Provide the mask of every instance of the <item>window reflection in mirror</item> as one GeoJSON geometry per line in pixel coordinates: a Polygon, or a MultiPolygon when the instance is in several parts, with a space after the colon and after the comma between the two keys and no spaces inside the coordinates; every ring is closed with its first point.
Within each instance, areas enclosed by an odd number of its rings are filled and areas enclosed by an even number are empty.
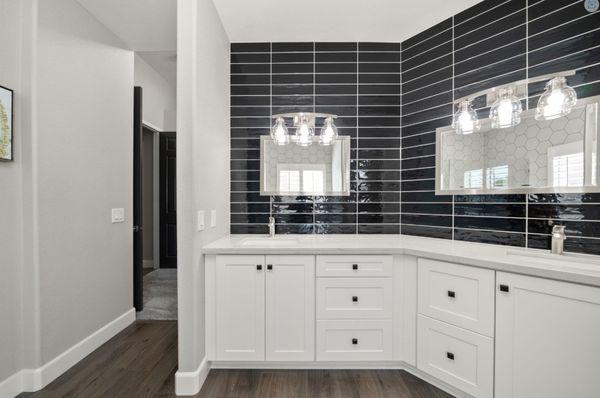
{"type": "Polygon", "coordinates": [[[299,146],[292,142],[286,145],[278,145],[271,140],[269,136],[261,136],[261,161],[260,165],[261,195],[308,195],[331,196],[346,196],[350,194],[350,137],[342,136],[335,140],[332,145],[319,145],[316,140],[311,146],[299,146]]]}

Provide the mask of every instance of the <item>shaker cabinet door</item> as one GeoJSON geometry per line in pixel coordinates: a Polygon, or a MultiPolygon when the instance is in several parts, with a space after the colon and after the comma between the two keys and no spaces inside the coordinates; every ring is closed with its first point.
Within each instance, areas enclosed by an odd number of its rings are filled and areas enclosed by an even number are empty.
{"type": "Polygon", "coordinates": [[[248,361],[260,361],[265,359],[265,345],[264,333],[265,317],[264,308],[265,272],[264,255],[219,255],[216,261],[216,360],[233,361],[241,360],[248,361]]]}
{"type": "Polygon", "coordinates": [[[600,386],[600,289],[582,285],[498,272],[496,291],[496,335],[495,398],[590,398],[599,396],[600,386]]]}
{"type": "Polygon", "coordinates": [[[314,286],[315,282],[315,260],[313,255],[270,255],[265,258],[266,269],[265,273],[266,281],[266,361],[314,361],[315,298],[314,286]]]}

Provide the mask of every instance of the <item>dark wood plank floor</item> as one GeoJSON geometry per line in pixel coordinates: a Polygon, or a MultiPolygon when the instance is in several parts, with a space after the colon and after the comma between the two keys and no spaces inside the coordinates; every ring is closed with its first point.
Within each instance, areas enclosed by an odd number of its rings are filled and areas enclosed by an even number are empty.
{"type": "MultiPolygon", "coordinates": [[[[174,376],[177,366],[177,326],[175,321],[137,321],[87,357],[41,391],[34,393],[24,393],[19,397],[83,397],[87,398],[124,397],[174,398],[174,376]]],[[[447,398],[452,397],[404,371],[387,370],[212,370],[209,375],[198,397],[211,398],[256,398],[260,397],[345,398],[447,398]]]]}

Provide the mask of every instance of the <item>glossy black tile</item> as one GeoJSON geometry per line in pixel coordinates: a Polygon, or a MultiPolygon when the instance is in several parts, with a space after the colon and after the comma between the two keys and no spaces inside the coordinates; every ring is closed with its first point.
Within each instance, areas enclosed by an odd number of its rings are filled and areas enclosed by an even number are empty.
{"type": "Polygon", "coordinates": [[[360,203],[371,203],[392,202],[400,202],[400,192],[362,192],[358,194],[357,201],[360,203]]]}
{"type": "Polygon", "coordinates": [[[436,226],[412,225],[401,223],[401,233],[405,235],[419,236],[424,237],[444,239],[452,239],[452,229],[436,226]]]}
{"type": "Polygon", "coordinates": [[[269,74],[271,69],[269,64],[231,64],[230,69],[230,74],[269,74]]]}
{"type": "Polygon", "coordinates": [[[433,192],[402,192],[401,197],[402,203],[447,203],[452,204],[452,196],[448,195],[437,195],[433,192]]]}
{"type": "Polygon", "coordinates": [[[600,220],[600,206],[589,204],[531,204],[528,206],[529,218],[548,218],[560,220],[600,220]]]}
{"type": "Polygon", "coordinates": [[[402,224],[418,225],[425,226],[452,227],[452,217],[449,215],[428,215],[418,214],[416,215],[403,213],[401,217],[402,224]]]}
{"type": "Polygon", "coordinates": [[[434,96],[440,94],[450,92],[453,88],[453,79],[448,79],[443,81],[431,84],[419,89],[409,92],[403,91],[402,98],[402,103],[410,103],[422,100],[422,99],[434,96]]]}
{"type": "Polygon", "coordinates": [[[600,193],[569,193],[565,194],[529,194],[528,199],[529,203],[562,203],[566,204],[579,203],[593,203],[600,204],[600,193]]]}
{"type": "Polygon", "coordinates": [[[480,28],[481,27],[493,23],[499,19],[512,14],[520,10],[523,10],[526,6],[526,0],[512,0],[500,4],[495,7],[490,7],[475,15],[469,19],[461,23],[455,23],[454,32],[457,37],[468,33],[480,28]]]}
{"type": "Polygon", "coordinates": [[[230,47],[231,53],[242,52],[262,52],[269,53],[271,47],[270,43],[231,43],[230,47]]]}
{"type": "Polygon", "coordinates": [[[230,107],[230,115],[233,116],[270,116],[270,110],[268,106],[248,107],[230,107]]]}
{"type": "Polygon", "coordinates": [[[268,226],[264,225],[238,224],[231,224],[230,229],[230,234],[268,234],[268,226]]]}
{"type": "Polygon", "coordinates": [[[316,73],[341,73],[356,74],[358,70],[358,67],[356,63],[317,63],[314,67],[316,73]]]}
{"type": "Polygon", "coordinates": [[[269,218],[269,213],[263,214],[239,214],[235,213],[230,215],[230,219],[231,223],[238,224],[268,224],[269,218]]]}
{"type": "Polygon", "coordinates": [[[358,213],[372,213],[376,214],[383,213],[400,213],[400,203],[358,203],[358,213]]]}
{"type": "Polygon", "coordinates": [[[319,52],[315,54],[315,59],[317,63],[329,62],[340,63],[352,63],[356,64],[358,60],[358,54],[355,52],[319,52]]]}
{"type": "Polygon", "coordinates": [[[314,73],[315,69],[315,65],[311,63],[275,63],[270,66],[271,73],[276,74],[294,74],[298,73],[305,74],[310,74],[314,73]]]}
{"type": "Polygon", "coordinates": [[[359,42],[358,45],[358,51],[381,52],[387,52],[391,51],[398,52],[400,51],[400,43],[394,43],[372,42],[359,42]]]}
{"type": "Polygon", "coordinates": [[[400,63],[379,63],[361,62],[358,66],[358,70],[362,73],[400,73],[401,70],[400,63]]]}
{"type": "Polygon", "coordinates": [[[353,51],[358,51],[358,44],[353,42],[323,42],[321,43],[315,43],[315,51],[319,52],[322,51],[330,52],[353,51]]]}
{"type": "Polygon", "coordinates": [[[403,148],[427,144],[431,144],[436,142],[436,133],[434,132],[425,133],[402,138],[402,146],[403,148]]]}
{"type": "MultiPolygon", "coordinates": [[[[449,41],[439,46],[435,47],[420,54],[412,58],[402,61],[402,70],[406,72],[414,68],[419,67],[428,62],[430,62],[440,57],[446,56],[452,52],[452,43],[453,42],[449,41]]],[[[450,41],[452,37],[449,30],[446,34],[450,41]]]]}
{"type": "Polygon", "coordinates": [[[314,52],[314,43],[310,42],[281,42],[279,43],[272,43],[272,50],[275,54],[275,52],[314,52]]]}
{"type": "Polygon", "coordinates": [[[407,180],[412,180],[431,179],[435,179],[435,168],[423,168],[425,169],[403,170],[401,176],[404,183],[407,180]]]}
{"type": "Polygon", "coordinates": [[[526,223],[524,218],[504,218],[482,217],[472,217],[456,216],[454,219],[454,227],[459,228],[491,230],[518,232],[525,232],[526,228],[526,223]]]}
{"type": "Polygon", "coordinates": [[[525,247],[526,243],[526,235],[519,233],[509,233],[497,231],[483,231],[463,229],[454,229],[454,239],[457,240],[500,245],[525,247]]]}
{"type": "Polygon", "coordinates": [[[490,38],[490,37],[506,30],[526,23],[526,14],[525,10],[522,10],[510,15],[494,19],[494,22],[487,25],[482,26],[479,28],[461,35],[456,35],[454,42],[457,49],[463,48],[468,45],[490,38]]]}
{"type": "Polygon", "coordinates": [[[485,202],[506,203],[525,203],[526,199],[525,195],[517,195],[519,194],[507,195],[498,194],[496,195],[457,195],[454,197],[456,202],[487,203],[485,202]]]}
{"type": "Polygon", "coordinates": [[[239,63],[257,63],[268,64],[271,60],[270,54],[256,53],[232,53],[230,58],[232,64],[239,63]]]}
{"type": "Polygon", "coordinates": [[[533,66],[555,59],[598,46],[600,42],[600,30],[596,30],[579,36],[559,42],[535,51],[530,51],[529,56],[529,64],[533,66]]]}
{"type": "MultiPolygon", "coordinates": [[[[425,85],[430,84],[433,82],[442,80],[452,76],[452,60],[453,56],[450,52],[449,54],[434,60],[423,65],[404,72],[402,78],[403,82],[408,83],[420,78],[420,84],[418,84],[414,87],[421,87],[425,85]],[[444,73],[439,73],[443,71],[444,73]]],[[[412,89],[407,86],[406,89],[408,90],[412,89]]]]}
{"type": "Polygon", "coordinates": [[[572,5],[565,7],[557,6],[557,4],[564,0],[552,0],[545,5],[552,8],[547,12],[543,13],[541,5],[537,5],[530,10],[529,21],[528,27],[530,36],[532,36],[562,24],[566,21],[574,20],[588,15],[589,13],[583,6],[583,2],[581,1],[570,2],[572,5]],[[542,12],[539,17],[535,16],[542,12]]]}
{"type": "Polygon", "coordinates": [[[231,203],[230,208],[231,213],[263,213],[268,214],[270,211],[270,203],[231,203]]]}
{"type": "Polygon", "coordinates": [[[597,14],[590,14],[584,17],[553,28],[536,35],[530,36],[528,40],[529,51],[533,51],[540,48],[554,44],[562,40],[568,39],[593,30],[598,28],[599,23],[597,14]]]}
{"type": "Polygon", "coordinates": [[[403,52],[404,52],[422,42],[440,34],[440,33],[445,32],[451,28],[452,28],[452,18],[449,18],[422,32],[406,40],[401,44],[403,52]]]}
{"type": "Polygon", "coordinates": [[[431,191],[435,189],[435,179],[429,179],[427,180],[408,180],[402,181],[401,185],[401,189],[403,192],[410,191],[431,191]]]}
{"type": "Polygon", "coordinates": [[[456,203],[454,207],[454,214],[458,216],[460,215],[467,216],[485,216],[508,217],[525,217],[526,213],[526,208],[525,204],[499,204],[465,203],[456,203]]]}
{"type": "Polygon", "coordinates": [[[233,84],[270,84],[270,76],[267,74],[263,74],[259,75],[230,75],[230,83],[233,84]]]}
{"type": "MultiPolygon", "coordinates": [[[[600,239],[570,238],[564,242],[564,248],[566,252],[576,252],[588,254],[600,255],[600,239]]],[[[551,236],[528,234],[528,247],[549,250],[551,246],[551,236]]]]}
{"type": "Polygon", "coordinates": [[[345,213],[347,214],[339,213],[318,213],[314,215],[314,222],[318,224],[355,224],[357,221],[357,217],[356,213],[345,213]]]}
{"type": "Polygon", "coordinates": [[[400,230],[400,225],[398,224],[358,224],[358,233],[361,234],[399,234],[400,230]]]}
{"type": "Polygon", "coordinates": [[[502,31],[491,37],[481,41],[473,43],[463,43],[463,47],[455,47],[454,60],[458,63],[487,52],[518,41],[526,39],[526,25],[522,24],[502,31]]]}
{"type": "Polygon", "coordinates": [[[313,214],[313,203],[309,203],[303,202],[305,203],[272,203],[271,207],[271,211],[275,214],[296,214],[300,213],[307,214],[313,214]]]}
{"type": "Polygon", "coordinates": [[[350,224],[316,224],[314,227],[314,233],[319,234],[357,234],[357,226],[350,224]]]}
{"type": "Polygon", "coordinates": [[[276,234],[314,234],[314,224],[310,223],[305,224],[276,224],[276,234]]]}
{"type": "Polygon", "coordinates": [[[401,209],[402,213],[423,214],[452,214],[452,204],[440,204],[418,203],[407,203],[401,202],[401,209]]]}

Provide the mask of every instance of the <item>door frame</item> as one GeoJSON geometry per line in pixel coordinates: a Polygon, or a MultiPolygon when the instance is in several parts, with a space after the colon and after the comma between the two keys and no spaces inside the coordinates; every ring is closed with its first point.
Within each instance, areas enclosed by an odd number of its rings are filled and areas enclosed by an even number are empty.
{"type": "Polygon", "coordinates": [[[133,189],[133,204],[132,208],[133,230],[133,252],[132,261],[133,283],[133,305],[138,312],[143,310],[143,249],[142,202],[142,179],[141,175],[142,165],[142,116],[143,102],[142,87],[135,86],[133,94],[134,99],[132,140],[133,138],[133,179],[132,183],[133,189]]]}
{"type": "MultiPolygon", "coordinates": [[[[162,147],[167,138],[172,137],[176,137],[176,131],[165,131],[158,134],[159,138],[158,161],[159,165],[158,188],[159,201],[158,208],[159,206],[158,228],[161,232],[163,228],[162,220],[163,221],[162,213],[167,199],[167,190],[162,185],[163,182],[162,177],[166,172],[166,160],[164,156],[162,156],[162,147]]],[[[168,265],[168,261],[166,259],[166,239],[165,234],[159,233],[159,258],[160,268],[168,268],[173,269],[177,268],[177,264],[173,265],[168,265]]]]}

